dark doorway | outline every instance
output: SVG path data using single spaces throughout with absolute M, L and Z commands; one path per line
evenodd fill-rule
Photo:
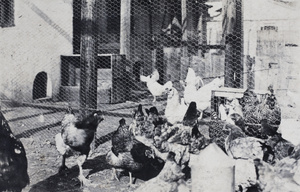
M 34 81 L 33 86 L 33 100 L 41 98 L 45 98 L 47 95 L 47 73 L 45 72 L 41 72 L 37 74 Z

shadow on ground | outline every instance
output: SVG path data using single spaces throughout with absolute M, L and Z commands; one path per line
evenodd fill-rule
M 80 186 L 80 183 L 78 179 L 77 179 L 79 171 L 77 164 L 76 166 L 71 167 L 65 174 L 61 174 L 57 173 L 58 174 L 53 175 L 42 181 L 37 183 L 31 187 L 30 192 L 55 192 L 62 191 L 60 192 L 69 191 L 80 192 L 84 189 Z M 106 169 L 110 169 L 110 165 L 107 164 L 105 160 L 105 155 L 101 155 L 91 159 L 89 159 L 84 163 L 83 168 L 84 170 L 88 169 L 90 170 L 87 176 L 87 177 L 95 173 L 102 171 Z

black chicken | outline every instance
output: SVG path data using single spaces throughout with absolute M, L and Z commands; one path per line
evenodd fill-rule
M 113 176 L 118 180 L 116 169 L 120 169 L 128 171 L 130 179 L 129 185 L 132 186 L 133 184 L 132 177 L 132 173 L 136 173 L 141 171 L 150 166 L 154 169 L 160 170 L 162 168 L 161 164 L 164 162 L 155 157 L 154 150 L 150 147 L 147 146 L 141 142 L 137 140 L 129 130 L 129 126 L 127 126 L 125 120 L 121 119 L 119 122 L 120 124 L 117 130 L 112 137 L 112 147 L 106 156 L 106 161 L 112 166 Z
M 28 165 L 26 154 L 23 144 L 14 136 L 5 118 L 0 111 L 0 191 L 5 191 L 20 192 L 25 187 L 29 184 L 29 176 L 27 171 Z
M 77 160 L 79 168 L 79 175 L 78 177 L 82 185 L 89 185 L 90 181 L 84 177 L 82 167 L 83 164 L 87 158 L 90 151 L 90 145 L 94 139 L 95 133 L 100 122 L 104 120 L 103 116 L 101 111 L 97 111 L 92 113 L 86 117 L 80 120 L 69 110 L 69 112 L 64 117 L 61 124 L 62 129 L 61 133 L 57 134 L 55 138 L 56 143 L 56 147 L 62 156 L 62 164 L 60 168 L 60 172 L 66 169 L 65 161 L 68 156 L 72 154 L 79 154 Z
M 146 108 L 145 110 L 147 114 L 148 118 L 147 119 L 148 121 L 152 121 L 152 122 L 154 125 L 156 127 L 164 124 L 167 123 L 167 120 L 160 115 L 156 107 L 155 106 L 151 106 L 153 107 L 149 107 L 151 108 L 149 109 Z
M 192 127 L 196 124 L 198 119 L 200 116 L 200 111 L 197 110 L 197 106 L 196 102 L 191 102 L 189 105 L 187 110 L 183 119 L 183 125 L 187 126 L 191 126 Z

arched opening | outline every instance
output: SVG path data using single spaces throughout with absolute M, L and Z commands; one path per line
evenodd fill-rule
M 34 81 L 33 86 L 33 100 L 47 97 L 47 73 L 45 72 L 41 72 L 37 74 Z

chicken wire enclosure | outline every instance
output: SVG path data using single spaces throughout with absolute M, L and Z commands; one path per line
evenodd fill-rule
M 2 98 L 20 103 L 53 109 L 59 111 L 71 105 L 74 109 L 100 109 L 108 112 L 121 105 L 127 112 L 133 109 L 126 106 L 133 101 L 136 105 L 140 102 L 151 104 L 153 97 L 149 91 L 145 82 L 141 81 L 141 75 L 146 76 L 151 75 L 156 69 L 159 74 L 158 83 L 163 84 L 170 80 L 182 96 L 188 68 L 194 69 L 196 75 L 201 77 L 204 83 L 207 84 L 217 77 L 225 77 L 224 83 L 226 87 L 242 88 L 244 84 L 243 79 L 243 51 L 242 1 L 238 0 L 217 1 L 207 0 L 101 0 L 74 0 L 69 3 L 63 3 L 58 7 L 56 3 L 50 4 L 44 3 L 38 4 L 28 0 L 23 3 L 12 1 L 10 7 L 1 6 L 1 14 L 5 15 L 2 23 L 12 22 L 3 26 L 13 30 L 14 24 L 29 34 L 28 39 L 35 43 L 31 46 L 24 41 L 25 37 L 21 35 L 18 41 L 22 48 L 19 59 L 25 61 L 26 65 L 22 66 L 17 62 L 16 66 L 18 70 L 10 72 L 15 79 L 8 80 L 5 86 L 10 87 L 8 96 Z M 24 15 L 20 9 L 16 11 L 11 7 L 25 5 L 25 11 L 31 12 L 36 17 L 33 23 L 29 18 L 30 14 Z M 29 31 L 26 22 L 33 26 L 34 31 Z M 27 52 L 32 52 L 32 56 L 28 56 Z M 15 17 L 10 13 L 15 11 Z M 164 95 L 160 98 L 165 101 Z M 36 118 L 39 114 L 33 114 Z
M 29 158 L 29 168 L 31 180 L 30 188 L 37 191 L 42 191 L 47 188 L 57 191 L 75 191 L 82 190 L 76 181 L 56 173 L 60 163 L 55 137 L 64 131 L 62 121 L 70 106 L 77 116 L 84 116 L 91 111 L 98 110 L 103 112 L 104 119 L 97 128 L 93 139 L 91 154 L 86 165 L 93 168 L 89 177 L 101 187 L 113 190 L 118 188 L 123 181 L 106 183 L 107 172 L 110 167 L 106 161 L 105 155 L 112 147 L 111 139 L 124 118 L 127 126 L 141 117 L 133 115 L 141 104 L 147 116 L 141 118 L 149 123 L 149 130 L 136 131 L 136 134 L 146 134 L 152 142 L 159 141 L 173 124 L 183 124 L 191 102 L 194 116 L 184 122 L 201 122 L 200 118 L 209 123 L 200 128 L 204 136 L 218 138 L 223 129 L 222 113 L 226 118 L 236 102 L 233 98 L 241 98 L 247 88 L 252 88 L 261 102 L 259 106 L 263 108 L 269 85 L 274 91 L 274 95 L 278 102 L 292 102 L 278 93 L 297 90 L 299 83 L 299 66 L 296 60 L 299 50 L 298 44 L 299 30 L 294 28 L 295 20 L 286 17 L 299 16 L 289 2 L 294 1 L 272 0 L 249 1 L 237 0 L 65 0 L 38 1 L 34 0 L 8 0 L 0 4 L 0 108 L 14 135 L 23 142 Z M 253 113 L 255 106 L 249 109 L 247 127 L 261 129 L 260 118 L 252 118 L 263 114 L 258 110 Z M 149 122 L 158 115 L 148 113 L 153 106 L 157 108 L 160 120 L 164 123 L 164 130 L 154 129 L 155 136 L 162 136 L 157 141 L 152 136 L 154 123 Z M 180 136 L 180 143 L 187 147 L 192 135 L 186 130 Z M 196 150 L 208 142 L 203 137 L 190 145 Z M 299 114 L 284 114 L 287 110 L 282 107 L 282 117 L 294 117 Z M 210 135 L 210 129 L 215 126 L 216 133 Z M 214 85 L 202 92 L 207 85 Z M 187 89 L 187 84 L 192 87 L 192 91 Z M 271 128 L 279 128 L 277 124 Z M 72 169 L 74 173 L 78 170 Z
M 198 75 L 207 80 L 206 83 L 218 76 L 226 76 L 225 81 L 226 86 L 231 87 L 243 87 L 242 36 L 242 6 L 241 1 L 229 1 L 224 5 L 223 11 L 215 10 L 217 15 L 210 16 L 209 9 L 213 7 L 207 0 L 199 1 L 185 1 L 181 0 L 165 1 L 117 1 L 98 1 L 95 3 L 96 15 L 94 19 L 99 22 L 95 27 L 97 45 L 95 51 L 101 54 L 125 54 L 127 61 L 124 65 L 133 78 L 128 79 L 130 90 L 142 89 L 144 84 L 140 82 L 139 75 L 150 75 L 154 69 L 158 70 L 160 75 L 159 82 L 162 84 L 169 80 L 179 86 L 178 82 L 185 79 L 188 67 L 192 67 Z M 82 12 L 81 5 L 81 1 L 74 1 L 73 32 L 73 49 L 74 53 L 79 54 L 83 23 L 81 23 Z M 219 16 L 219 20 L 213 19 Z

